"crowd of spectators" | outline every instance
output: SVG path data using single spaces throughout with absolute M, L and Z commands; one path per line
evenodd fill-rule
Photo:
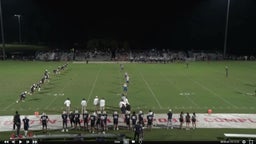
M 66 52 L 62 51 L 42 52 L 37 53 L 35 57 L 36 60 L 53 61 L 109 61 L 123 61 L 136 62 L 159 63 L 166 63 L 178 61 L 198 61 L 219 60 L 224 60 L 223 54 L 219 52 L 194 51 L 174 51 L 162 49 L 162 50 L 155 49 L 145 50 L 129 50 L 131 51 L 121 49 L 119 50 L 110 51 L 110 50 L 105 51 L 99 50 L 95 48 L 94 50 L 83 51 L 77 50 Z M 225 58 L 227 60 L 255 60 L 255 56 L 240 56 L 230 55 Z
M 188 51 L 164 49 L 132 49 L 134 50 L 117 49 L 113 50 L 109 49 L 104 49 L 104 50 L 96 48 L 88 50 L 75 49 L 73 48 L 68 50 L 63 50 L 57 49 L 49 51 L 39 51 L 32 55 L 11 55 L 9 59 L 28 60 L 53 61 L 124 61 L 135 62 L 162 63 L 166 63 L 178 61 L 196 61 L 219 60 L 255 60 L 255 57 L 252 55 L 228 55 L 224 58 L 222 52 L 210 51 L 206 51 L 204 50 L 200 51 L 196 51 L 192 50 Z

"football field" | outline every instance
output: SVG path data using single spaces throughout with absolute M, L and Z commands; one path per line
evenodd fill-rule
M 131 109 L 137 113 L 141 110 L 146 114 L 150 109 L 157 114 L 166 114 L 171 107 L 176 116 L 182 111 L 191 113 L 194 112 L 204 114 L 208 109 L 212 109 L 213 113 L 219 113 L 254 114 L 256 109 L 255 103 L 256 99 L 255 93 L 256 85 L 255 77 L 256 67 L 255 62 L 237 61 L 196 62 L 190 62 L 187 67 L 186 63 L 151 64 L 135 63 L 124 63 L 124 70 L 120 70 L 120 63 L 90 63 L 68 62 L 67 68 L 56 75 L 53 74 L 53 70 L 67 62 L 48 62 L 26 61 L 0 61 L 0 95 L 1 99 L 0 104 L 0 110 L 1 116 L 13 116 L 16 110 L 22 115 L 34 115 L 34 112 L 45 113 L 49 115 L 60 115 L 64 109 L 64 101 L 69 97 L 71 101 L 71 110 L 80 109 L 80 104 L 83 97 L 89 102 L 87 110 L 91 113 L 94 109 L 93 104 L 93 100 L 96 95 L 106 99 L 106 111 L 110 115 L 115 111 L 120 112 L 119 103 L 123 91 L 122 86 L 125 81 L 124 74 L 126 71 L 130 77 L 130 82 L 128 86 L 128 98 L 131 105 Z M 171 131 L 156 129 L 145 132 L 145 140 L 159 140 L 168 141 L 176 140 L 180 141 L 201 140 L 219 140 L 225 132 L 244 133 L 255 133 L 255 129 L 233 129 L 229 128 L 217 129 L 208 129 L 202 128 L 195 131 L 181 131 L 178 129 Z M 50 81 L 43 84 L 40 91 L 35 91 L 34 95 L 27 95 L 25 102 L 15 103 L 19 98 L 20 93 L 26 90 L 29 92 L 32 84 L 37 83 L 43 76 L 46 69 L 50 72 Z M 0 133 L 4 136 L 0 139 L 7 139 L 13 131 Z M 134 133 L 122 129 L 120 132 L 132 137 Z M 8 125 L 11 131 L 12 124 L 2 122 L 6 120 L 1 120 L 3 125 Z M 225 66 L 228 66 L 228 76 L 226 76 Z M 236 121 L 229 121 L 229 125 L 233 123 L 237 126 Z M 35 134 L 40 134 L 40 131 L 34 131 Z M 53 130 L 51 133 L 60 133 Z M 117 133 L 114 131 L 109 131 L 109 133 Z M 254 120 L 248 121 L 254 124 Z M 77 133 L 76 130 L 70 133 Z M 217 124 L 220 119 L 216 119 Z M 162 138 L 163 135 L 167 137 Z
M 255 62 L 227 61 L 207 62 L 190 62 L 188 66 L 184 63 L 155 64 L 127 63 L 124 64 L 124 70 L 120 70 L 120 65 L 117 63 L 90 63 L 88 64 L 84 63 L 68 62 L 68 67 L 59 74 L 54 75 L 52 71 L 66 62 L 40 62 L 0 61 L 0 77 L 1 81 L 0 86 L 1 99 L 0 104 L 0 109 L 1 115 L 13 115 L 17 109 L 21 114 L 33 115 L 36 110 L 40 113 L 45 112 L 48 114 L 60 114 L 64 109 L 64 102 L 66 98 L 70 98 L 72 111 L 76 109 L 80 110 L 80 103 L 83 97 L 87 100 L 89 113 L 94 110 L 93 103 L 94 97 L 105 98 L 106 102 L 106 109 L 109 114 L 115 111 L 120 111 L 119 106 L 119 102 L 123 91 L 122 86 L 125 81 L 124 74 L 126 71 L 130 77 L 130 82 L 128 86 L 128 92 L 127 96 L 131 105 L 132 111 L 138 112 L 140 110 L 146 113 L 151 110 L 157 113 L 165 113 L 171 108 L 174 113 L 187 112 L 205 113 L 209 108 L 215 113 L 254 113 L 256 109 L 255 104 L 256 98 L 255 94 L 256 86 L 256 67 Z M 43 84 L 40 92 L 36 91 L 33 95 L 27 95 L 25 102 L 15 103 L 22 91 L 29 91 L 32 84 L 37 83 L 43 76 L 46 69 L 50 72 L 50 81 Z M 228 66 L 228 76 L 226 76 L 225 66 Z

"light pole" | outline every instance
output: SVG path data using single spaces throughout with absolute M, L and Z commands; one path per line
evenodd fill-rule
M 19 42 L 21 45 L 22 40 L 21 39 L 21 15 L 17 14 L 13 15 L 16 16 L 18 18 L 19 30 Z
M 3 60 L 5 60 L 5 45 L 4 32 L 3 21 L 2 8 L 1 0 L 0 1 L 0 14 L 1 28 L 2 44 L 2 48 Z
M 226 16 L 225 31 L 224 44 L 224 48 L 223 55 L 225 59 L 226 56 L 227 46 L 227 42 L 228 30 L 229 16 L 230 2 L 230 0 L 227 0 L 227 7 Z

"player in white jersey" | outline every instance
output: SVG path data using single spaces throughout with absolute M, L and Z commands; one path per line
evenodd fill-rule
M 125 80 L 128 75 L 127 71 L 126 73 L 125 71 Z
M 84 111 L 86 111 L 87 102 L 86 101 L 84 97 L 81 102 L 81 108 L 82 106 L 81 112 L 83 115 Z
M 123 97 L 122 98 L 125 103 L 125 105 L 129 105 L 129 102 L 127 97 L 125 96 Z
M 64 102 L 65 107 L 66 105 L 66 111 L 68 115 L 70 111 L 71 102 L 69 98 L 67 98 Z
M 126 79 L 126 83 L 129 84 L 129 76 L 127 75 Z
M 127 83 L 124 83 L 123 86 L 123 91 L 126 96 L 128 91 L 128 87 Z
M 101 98 L 99 102 L 100 108 L 100 110 L 103 111 L 105 110 L 105 99 L 103 97 L 102 100 Z
M 98 109 L 99 111 L 99 100 L 98 96 L 95 96 L 93 103 L 93 104 L 95 107 L 96 112 Z

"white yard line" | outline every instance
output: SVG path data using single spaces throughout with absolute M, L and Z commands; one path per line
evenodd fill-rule
M 17 103 L 12 102 L 14 103 L 12 103 L 5 107 L 2 111 L 6 111 L 7 110 L 12 106 Z
M 52 101 L 43 109 L 49 109 L 50 106 L 55 102 L 58 97 L 54 97 L 54 99 L 52 99 Z
M 51 102 L 43 109 L 49 109 L 50 106 L 55 102 L 58 97 L 59 96 L 55 96 L 52 100 L 53 101 L 49 101 Z M 72 81 L 68 81 L 61 89 L 59 93 L 65 93 L 63 92 L 64 88 L 65 88 L 72 83 L 70 82 Z M 72 79 L 75 75 L 75 72 L 72 77 Z
M 179 88 L 175 86 L 175 85 L 170 82 L 170 80 L 165 77 L 164 79 L 170 84 L 173 85 L 174 88 L 181 92 L 184 92 Z M 197 106 L 199 106 L 195 101 L 188 96 L 185 97 L 194 105 Z M 163 73 L 161 71 L 160 74 L 164 77 Z
M 235 88 L 229 85 L 223 85 L 226 87 L 230 89 L 231 89 L 236 92 L 240 92 L 244 95 L 249 95 L 253 96 L 256 94 L 254 93 L 250 93 L 250 92 L 239 89 L 235 89 Z M 240 79 L 234 78 L 235 80 L 240 82 L 241 83 L 246 83 L 246 81 Z M 255 100 L 255 97 L 248 97 L 250 98 L 254 100 Z M 218 80 L 213 79 L 216 81 Z
M 95 87 L 97 81 L 100 73 L 102 70 L 102 64 L 100 68 L 98 71 L 95 79 L 93 83 L 93 85 L 90 91 L 87 103 L 89 103 L 89 101 L 91 97 Z
M 160 71 L 161 72 L 159 72 L 162 77 L 170 84 L 181 93 L 182 92 L 184 92 L 178 87 L 177 87 L 172 83 L 171 82 L 169 79 L 167 79 L 165 75 Z M 185 97 L 194 105 L 198 107 L 199 105 L 192 99 L 188 96 Z M 155 66 L 151 66 L 154 68 L 155 68 Z
M 228 104 L 236 108 L 237 108 L 239 107 L 234 104 L 230 102 L 216 93 L 210 89 L 199 82 L 188 77 L 188 79 L 201 87 L 205 90 L 211 93 L 215 96 L 217 97 L 227 104 Z
M 140 73 L 141 76 L 147 87 L 151 93 L 153 97 L 161 110 L 162 108 L 162 107 L 158 99 L 157 98 L 157 97 L 153 91 L 148 83 L 145 79 L 143 75 Z

